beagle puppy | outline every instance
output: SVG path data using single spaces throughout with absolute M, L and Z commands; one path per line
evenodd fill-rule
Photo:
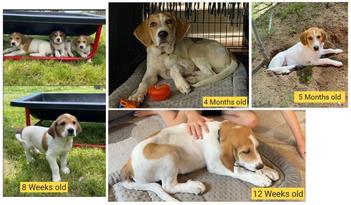
M 135 94 L 129 96 L 129 100 L 142 102 L 147 92 L 148 87 L 158 82 L 158 76 L 167 79 L 171 78 L 174 82 L 176 87 L 181 93 L 186 94 L 190 93 L 190 84 L 194 87 L 198 87 L 221 80 L 233 73 L 239 65 L 234 56 L 222 45 L 216 41 L 204 39 L 184 38 L 184 37 L 190 26 L 190 24 L 168 13 L 157 13 L 151 15 L 135 29 L 134 34 L 139 41 L 147 48 L 147 68 L 142 80 Z
M 62 114 L 53 122 L 49 128 L 45 127 L 35 126 L 29 126 L 17 131 L 16 136 L 17 140 L 22 143 L 28 163 L 33 161 L 32 153 L 45 153 L 47 161 L 48 161 L 52 172 L 52 181 L 56 182 L 61 180 L 57 158 L 61 159 L 60 160 L 60 170 L 65 174 L 69 174 L 70 170 L 67 166 L 68 152 L 72 149 L 73 141 L 73 137 L 76 137 L 81 131 L 81 127 L 76 117 L 72 115 L 68 114 Z
M 322 55 L 331 54 L 338 54 L 344 52 L 340 49 L 324 49 L 323 47 L 325 42 L 327 38 L 326 33 L 323 29 L 315 27 L 311 27 L 305 31 L 300 35 L 300 42 L 288 49 L 279 53 L 273 57 L 267 69 L 274 72 L 277 74 L 283 74 L 290 73 L 292 69 L 297 68 L 300 66 L 312 65 L 316 66 L 323 65 L 332 65 L 337 67 L 341 67 L 343 65 L 342 62 L 334 60 L 327 58 L 321 58 Z
M 48 56 L 52 55 L 52 50 L 49 42 L 44 40 L 30 38 L 18 32 L 15 32 L 10 35 L 10 43 L 11 47 L 4 50 L 3 52 L 5 56 L 19 56 L 28 54 L 31 56 Z
M 55 57 L 63 57 L 67 56 L 67 52 L 65 48 L 65 33 L 61 31 L 57 30 L 52 32 L 49 37 L 51 46 Z
M 67 52 L 70 57 L 74 57 L 74 54 L 71 52 L 73 51 L 77 52 L 79 55 L 80 56 L 85 59 L 87 58 L 91 51 L 91 44 L 93 44 L 93 40 L 88 36 L 84 35 L 81 35 L 74 38 L 73 38 L 72 42 L 66 42 L 65 45 Z M 91 59 L 88 59 L 88 62 L 91 62 Z
M 166 128 L 141 141 L 133 150 L 128 161 L 122 169 L 120 175 L 122 180 L 122 184 L 125 188 L 155 192 L 162 200 L 169 201 L 177 201 L 167 193 L 188 193 L 199 194 L 204 192 L 206 188 L 202 182 L 190 180 L 184 183 L 177 182 L 177 174 L 185 174 L 206 167 L 210 173 L 233 177 L 251 183 L 256 186 L 263 187 L 271 186 L 272 182 L 278 180 L 279 176 L 278 172 L 264 165 L 257 149 L 259 144 L 250 128 L 235 124 L 229 121 L 218 122 L 218 121 L 206 122 L 209 129 L 209 133 L 204 133 L 203 139 L 197 140 L 188 134 L 187 127 L 185 123 Z M 160 180 L 162 185 L 156 183 Z

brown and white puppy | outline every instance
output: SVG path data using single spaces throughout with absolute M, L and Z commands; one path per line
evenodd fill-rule
M 87 58 L 91 51 L 91 46 L 94 42 L 89 36 L 83 35 L 81 35 L 76 37 L 70 42 L 66 42 L 65 45 L 68 55 L 72 57 L 74 56 L 73 51 L 77 52 L 81 57 L 86 59 Z M 91 62 L 91 59 L 88 59 L 88 62 Z
M 134 34 L 139 41 L 147 48 L 147 65 L 146 72 L 135 94 L 129 96 L 129 100 L 142 102 L 149 86 L 156 84 L 158 80 L 158 76 L 167 79 L 171 78 L 174 82 L 176 87 L 182 93 L 187 95 L 190 91 L 190 84 L 194 87 L 198 87 L 221 80 L 233 73 L 238 66 L 238 63 L 231 53 L 221 44 L 213 40 L 185 38 L 184 37 L 190 26 L 188 22 L 182 20 L 168 13 L 157 13 L 151 15 L 135 29 Z
M 63 57 L 67 56 L 67 52 L 65 48 L 65 38 L 66 36 L 64 32 L 57 30 L 52 32 L 49 37 L 50 39 L 50 44 L 52 47 L 53 52 L 55 57 Z
M 291 72 L 295 68 L 308 65 L 313 65 L 317 66 L 322 65 L 332 65 L 337 67 L 341 67 L 343 65 L 342 62 L 334 60 L 327 58 L 321 58 L 322 55 L 331 54 L 336 54 L 344 52 L 340 49 L 325 49 L 323 48 L 327 38 L 326 32 L 322 28 L 312 27 L 300 34 L 300 41 L 296 44 L 288 49 L 279 53 L 273 57 L 267 69 L 278 74 L 286 74 Z
M 61 115 L 53 122 L 49 128 L 45 127 L 37 126 L 28 126 L 16 132 L 16 136 L 17 140 L 21 142 L 24 148 L 25 153 L 28 163 L 33 161 L 32 153 L 45 153 L 51 169 L 52 173 L 52 181 L 61 181 L 59 169 L 60 170 L 65 174 L 69 174 L 70 170 L 67 166 L 68 152 L 72 149 L 73 141 L 73 137 L 76 137 L 82 130 L 80 125 L 76 117 L 72 115 L 66 113 Z M 60 160 L 60 169 L 57 163 L 58 157 Z
M 167 193 L 188 193 L 199 194 L 204 192 L 206 188 L 202 182 L 190 180 L 184 183 L 177 182 L 177 174 L 186 174 L 205 167 L 211 173 L 228 176 L 242 180 L 251 183 L 256 186 L 264 187 L 269 186 L 275 181 L 279 179 L 279 174 L 274 170 L 264 165 L 257 149 L 258 143 L 251 129 L 247 127 L 238 125 L 228 121 L 219 122 L 215 121 L 206 123 L 210 132 L 204 133 L 203 140 L 197 140 L 188 134 L 186 124 L 182 124 L 166 128 L 158 132 L 142 141 L 134 148 L 128 161 L 121 170 L 122 185 L 128 189 L 151 191 L 155 192 L 160 198 L 166 201 L 177 201 Z M 161 181 L 162 185 L 155 182 Z
M 18 32 L 15 32 L 10 35 L 10 46 L 12 47 L 5 49 L 3 52 L 5 57 L 6 56 L 19 56 L 28 54 L 31 56 L 48 56 L 52 55 L 52 52 L 51 47 L 49 42 L 44 40 L 30 38 Z

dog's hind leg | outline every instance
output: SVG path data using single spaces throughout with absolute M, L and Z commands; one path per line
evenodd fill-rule
M 58 166 L 56 157 L 54 153 L 50 153 L 50 152 L 49 150 L 46 154 L 46 158 L 49 163 L 52 173 L 52 180 L 55 182 L 61 181 L 61 179 L 59 171 L 59 166 Z
M 167 191 L 169 193 L 185 193 L 200 194 L 204 192 L 206 188 L 204 184 L 203 183 L 199 181 L 195 181 L 189 180 L 187 182 L 183 183 L 178 183 L 177 179 L 177 175 L 176 175 L 172 177 L 168 177 L 162 180 L 162 185 L 163 189 Z

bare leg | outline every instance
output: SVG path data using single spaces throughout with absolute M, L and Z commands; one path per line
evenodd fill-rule
M 223 113 L 222 117 L 225 119 L 238 124 L 247 126 L 251 128 L 256 128 L 259 124 L 259 119 L 257 115 L 254 112 L 250 111 L 234 111 L 226 110 L 221 112 L 223 112 Z
M 169 110 L 144 110 L 140 111 L 137 111 L 133 114 L 138 117 L 142 117 L 154 115 L 159 115 L 162 119 L 166 125 L 168 127 L 173 126 L 178 124 L 187 122 L 186 116 L 185 113 L 187 111 L 178 111 L 180 112 Z

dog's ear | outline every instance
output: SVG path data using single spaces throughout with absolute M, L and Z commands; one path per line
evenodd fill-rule
M 53 32 L 51 32 L 49 37 L 50 39 L 51 40 L 55 32 L 54 30 Z
M 90 38 L 92 37 L 87 36 L 87 41 L 89 45 L 95 44 L 94 43 L 94 39 Z
M 146 19 L 139 25 L 138 26 L 134 31 L 134 36 L 146 47 L 152 45 L 152 40 L 148 31 L 148 20 Z
M 50 134 L 54 139 L 57 135 L 56 129 L 57 123 L 57 121 L 54 121 L 51 125 L 48 130 L 48 134 Z
M 234 151 L 231 145 L 227 143 L 221 143 L 221 154 L 220 159 L 224 166 L 232 172 L 234 171 L 234 159 L 235 161 L 234 155 Z
M 307 45 L 308 43 L 307 34 L 309 33 L 305 31 L 303 32 L 302 32 L 300 36 L 300 40 L 303 45 Z
M 181 19 L 175 16 L 174 19 L 175 17 L 176 23 L 176 39 L 178 42 L 182 40 L 186 34 L 190 27 L 190 24 L 188 22 Z
M 77 134 L 81 133 L 82 129 L 79 122 L 77 120 L 76 122 L 76 134 L 79 135 Z
M 321 35 L 321 42 L 325 42 L 327 40 L 326 31 L 325 33 L 324 29 L 320 29 Z

